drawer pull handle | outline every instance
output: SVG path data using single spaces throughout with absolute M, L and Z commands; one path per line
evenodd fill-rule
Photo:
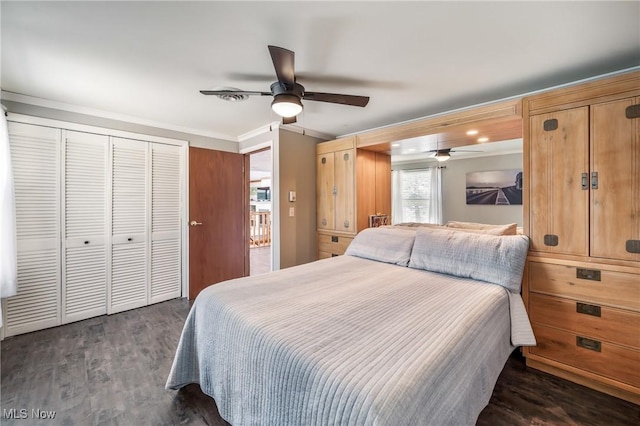
M 601 343 L 602 342 L 591 339 L 579 336 L 576 336 L 576 345 L 583 348 L 594 351 L 599 352 L 601 352 Z
M 588 178 L 588 173 L 582 173 L 581 176 L 581 186 L 582 190 L 587 190 L 589 189 Z
M 333 253 L 332 252 L 331 257 L 337 257 L 340 255 Z
M 597 281 L 601 281 L 601 271 L 599 270 L 594 270 L 582 268 L 577 268 L 576 271 L 576 278 L 581 279 Z
M 336 243 L 340 242 L 339 241 L 339 237 L 337 236 L 331 236 L 331 242 Z
M 590 315 L 592 316 L 601 317 L 601 307 L 596 305 L 592 305 L 578 302 L 576 304 L 576 312 L 582 314 Z
M 88 245 L 90 242 L 91 241 L 85 240 L 84 243 L 86 245 Z

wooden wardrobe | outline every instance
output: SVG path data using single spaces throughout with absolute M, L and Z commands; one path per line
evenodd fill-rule
M 640 72 L 633 72 L 542 93 L 523 99 L 525 198 L 524 202 L 525 232 L 532 239 L 525 273 L 523 293 L 538 345 L 524 350 L 527 365 L 636 403 L 640 400 Z
M 357 233 L 368 226 L 369 215 L 380 213 L 391 215 L 391 160 L 388 154 L 358 149 L 356 135 L 318 144 L 316 149 L 317 159 L 317 209 L 318 259 L 342 255 Z

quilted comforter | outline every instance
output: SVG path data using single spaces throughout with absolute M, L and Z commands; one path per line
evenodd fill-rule
M 190 383 L 199 383 L 203 392 L 214 398 L 222 417 L 234 425 L 416 425 L 473 424 L 489 400 L 497 378 L 514 347 L 528 342 L 519 342 L 517 330 L 527 320 L 520 297 L 498 285 L 348 256 L 340 256 L 266 274 L 227 281 L 209 287 L 198 296 L 187 318 L 166 387 L 175 390 Z

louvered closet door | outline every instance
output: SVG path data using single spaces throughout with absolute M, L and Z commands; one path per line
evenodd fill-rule
M 65 131 L 64 137 L 65 141 L 64 174 L 65 237 L 63 252 L 62 323 L 89 318 L 106 313 L 107 297 L 106 195 L 108 136 L 70 131 Z
M 59 129 L 9 122 L 11 158 L 14 178 L 17 231 L 18 265 L 18 290 L 17 295 L 6 300 L 5 321 L 5 335 L 9 336 L 53 326 L 60 324 L 60 209 L 60 149 L 61 133 Z
M 108 312 L 114 313 L 147 305 L 148 296 L 147 211 L 147 159 L 148 143 L 129 139 L 112 138 L 112 182 L 111 186 L 112 218 L 111 279 Z
M 181 216 L 180 212 L 181 186 L 181 147 L 151 143 L 151 185 L 152 189 L 151 194 L 152 201 L 151 218 L 152 235 L 151 242 L 151 273 L 150 304 L 181 296 Z

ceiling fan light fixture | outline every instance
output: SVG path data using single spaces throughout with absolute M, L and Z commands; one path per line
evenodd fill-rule
M 302 104 L 299 97 L 289 94 L 279 94 L 274 96 L 274 99 L 271 105 L 274 112 L 279 115 L 283 117 L 293 117 L 298 115 L 303 109 Z
M 435 155 L 435 159 L 436 157 L 437 161 L 442 162 L 446 161 L 450 158 L 450 154 L 448 152 L 444 151 L 437 151 Z

